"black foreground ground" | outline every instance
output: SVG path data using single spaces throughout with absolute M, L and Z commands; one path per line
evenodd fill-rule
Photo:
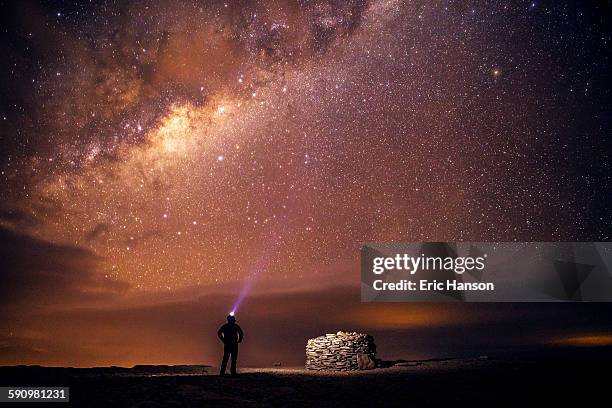
M 553 406 L 585 406 L 589 403 L 608 404 L 609 372 L 612 352 L 610 348 L 581 348 L 525 353 L 520 356 L 488 357 L 403 362 L 392 367 L 348 374 L 314 373 L 298 368 L 259 368 L 243 369 L 240 375 L 234 378 L 217 376 L 215 368 L 204 366 L 147 366 L 131 368 L 51 368 L 27 366 L 0 367 L 0 386 L 70 386 L 70 403 L 57 406 L 120 407 L 230 407 L 238 406 L 267 407 L 340 407 L 397 406 L 408 407 L 431 406 Z M 43 402 L 40 407 L 54 405 Z

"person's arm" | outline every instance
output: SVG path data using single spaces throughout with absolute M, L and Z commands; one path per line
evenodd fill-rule
M 223 334 L 223 330 L 224 326 L 220 326 L 222 327 L 218 330 L 217 334 L 218 338 L 222 341 L 224 340 Z
M 242 328 L 241 330 L 240 326 L 237 326 L 238 334 L 238 343 L 241 343 L 243 339 L 244 334 L 243 333 Z

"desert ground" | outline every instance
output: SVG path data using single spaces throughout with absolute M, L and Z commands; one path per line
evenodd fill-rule
M 607 370 L 612 359 L 612 350 L 608 348 L 582 348 L 578 349 L 560 349 L 469 358 L 398 361 L 386 362 L 387 367 L 349 373 L 315 372 L 298 367 L 243 368 L 236 377 L 219 377 L 214 366 L 154 366 L 78 368 L 24 366 L 0 367 L 0 383 L 4 386 L 70 386 L 70 406 L 110 407 L 337 407 L 400 406 L 404 407 L 468 405 L 473 406 L 550 406 L 554 404 L 583 406 L 591 401 L 606 402 L 607 394 L 604 385 L 608 380 Z

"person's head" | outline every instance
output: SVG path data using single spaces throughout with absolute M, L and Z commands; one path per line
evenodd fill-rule
M 235 323 L 236 321 L 235 315 L 231 314 L 227 316 L 227 319 L 228 323 Z

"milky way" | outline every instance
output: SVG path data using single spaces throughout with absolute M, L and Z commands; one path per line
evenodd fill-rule
M 173 289 L 194 285 L 213 285 L 250 277 L 260 263 L 265 279 L 357 279 L 356 262 L 360 245 L 368 241 L 403 240 L 543 240 L 610 239 L 610 210 L 604 206 L 610 185 L 609 153 L 603 146 L 609 133 L 606 81 L 609 35 L 598 18 L 573 7 L 536 2 L 486 3 L 374 1 L 222 2 L 154 2 L 126 5 L 41 6 L 29 4 L 10 9 L 4 41 L 2 125 L 2 227 L 40 240 L 87 249 L 96 255 L 96 274 L 112 282 L 124 282 L 132 289 Z M 573 29 L 585 23 L 590 29 Z

